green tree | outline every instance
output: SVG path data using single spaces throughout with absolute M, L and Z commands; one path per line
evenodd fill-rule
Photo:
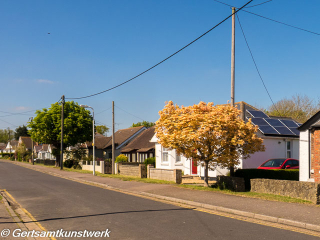
M 5 143 L 14 139 L 14 132 L 13 130 L 9 130 L 11 129 L 9 128 L 5 129 L 0 129 L 0 142 Z
M 37 116 L 32 121 L 27 124 L 30 129 L 31 138 L 35 141 L 41 143 L 52 144 L 54 147 L 53 154 L 56 158 L 56 166 L 60 166 L 60 152 L 61 130 L 61 106 L 57 103 L 51 105 L 49 109 L 44 109 L 36 111 Z M 65 102 L 64 109 L 64 148 L 88 141 L 92 140 L 92 116 L 90 115 L 90 111 L 80 107 L 78 104 L 72 101 L 73 102 Z
M 151 127 L 155 125 L 155 123 L 146 121 L 141 121 L 143 122 L 133 123 L 131 127 L 135 127 L 144 126 L 148 128 L 149 127 Z
M 106 136 L 107 132 L 109 132 L 109 128 L 107 126 L 103 125 L 99 125 L 94 128 L 96 128 L 96 132 Z
M 300 123 L 304 123 L 306 121 L 317 112 L 320 110 L 320 100 L 317 102 L 311 99 L 307 96 L 305 95 L 301 95 L 297 94 L 288 99 L 289 98 L 285 98 L 277 102 L 273 105 L 270 106 L 266 112 L 267 114 L 272 116 L 289 117 Z
M 17 141 L 18 140 L 20 136 L 30 136 L 30 133 L 29 135 L 28 130 L 26 126 L 24 125 L 22 126 L 18 126 L 20 127 L 16 128 L 14 135 L 14 137 Z

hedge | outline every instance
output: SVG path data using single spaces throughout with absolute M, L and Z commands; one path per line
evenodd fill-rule
M 245 182 L 245 186 L 246 190 L 250 190 L 251 188 L 250 179 L 254 179 L 259 178 L 267 179 L 288 180 L 299 181 L 299 169 L 286 170 L 280 169 L 271 170 L 255 169 L 239 169 L 235 172 L 235 176 L 238 177 L 244 178 Z

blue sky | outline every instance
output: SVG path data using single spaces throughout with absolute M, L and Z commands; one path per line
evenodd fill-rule
M 2 0 L 0 4 L 0 76 L 1 88 L 0 129 L 9 127 L 13 129 L 27 122 L 30 117 L 35 116 L 33 110 L 48 107 L 63 95 L 67 98 L 80 97 L 96 93 L 112 87 L 125 81 L 154 65 L 196 38 L 226 17 L 231 13 L 231 8 L 211 0 L 136 0 L 54 1 L 47 1 Z M 80 104 L 90 105 L 95 109 L 97 124 L 112 125 L 111 106 L 115 100 L 116 129 L 127 128 L 133 123 L 144 120 L 153 121 L 158 120 L 158 113 L 169 99 L 180 105 L 190 105 L 203 101 L 218 104 L 226 103 L 230 98 L 231 18 L 177 55 L 140 77 L 112 91 L 90 98 L 76 100 Z M 320 96 L 319 89 L 320 50 L 319 45 L 320 36 L 305 32 L 272 22 L 241 11 L 239 17 L 262 76 L 274 101 L 297 94 L 306 95 L 315 100 Z M 236 101 L 245 101 L 249 104 L 267 108 L 271 102 L 256 71 L 238 24 L 236 22 Z M 265 4 L 246 9 L 257 14 L 316 32 L 320 33 L 319 0 L 298 1 L 274 0 Z M 241 0 L 220 0 L 226 3 L 240 7 L 248 1 Z M 254 0 L 250 5 L 260 4 L 266 0 Z M 24 114 L 6 116 L 4 112 Z

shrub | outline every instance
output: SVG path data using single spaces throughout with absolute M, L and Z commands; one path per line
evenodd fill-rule
M 146 166 L 146 168 L 148 164 L 150 164 L 154 166 L 155 168 L 155 157 L 153 157 L 145 159 L 144 163 Z
M 117 163 L 124 162 L 128 162 L 128 157 L 123 154 L 120 154 L 116 159 L 115 163 L 116 162 Z
M 245 186 L 246 190 L 251 190 L 250 179 L 262 178 L 265 179 L 290 180 L 299 181 L 299 169 L 286 170 L 280 169 L 271 170 L 257 169 L 239 169 L 235 172 L 235 176 L 238 177 L 244 178 L 245 182 Z
M 63 166 L 67 168 L 71 168 L 73 165 L 73 160 L 66 160 L 63 164 Z

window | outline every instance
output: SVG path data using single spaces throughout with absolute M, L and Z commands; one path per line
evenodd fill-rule
M 286 154 L 287 152 L 286 156 L 287 154 L 287 158 L 291 158 L 291 141 L 287 141 L 286 144 Z
M 176 156 L 175 161 L 176 163 L 180 163 L 181 161 L 181 155 L 176 152 Z
M 167 163 L 168 163 L 168 153 L 169 149 L 167 148 L 162 147 L 162 162 Z

